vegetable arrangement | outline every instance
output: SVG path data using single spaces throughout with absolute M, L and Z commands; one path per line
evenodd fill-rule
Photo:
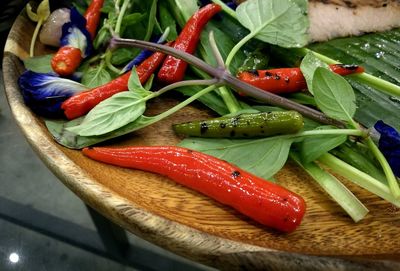
M 70 21 L 62 26 L 61 46 L 56 55 L 35 57 L 25 61 L 27 71 L 21 75 L 19 82 L 26 103 L 39 114 L 54 118 L 64 114 L 64 120 L 47 119 L 45 123 L 57 142 L 68 148 L 81 149 L 88 157 L 115 165 L 160 173 L 232 207 L 263 224 L 285 232 L 293 231 L 300 223 L 305 211 L 305 203 L 300 197 L 277 185 L 261 179 L 271 179 L 284 165 L 289 157 L 296 162 L 357 222 L 368 213 L 368 209 L 339 181 L 330 173 L 322 169 L 321 164 L 400 208 L 399 167 L 400 137 L 396 130 L 383 122 L 387 119 L 393 125 L 390 116 L 366 117 L 367 108 L 357 108 L 358 99 L 351 85 L 366 85 L 371 93 L 389 93 L 390 97 L 400 97 L 400 86 L 368 74 L 358 62 L 341 64 L 334 61 L 329 57 L 307 48 L 307 1 L 282 0 L 249 0 L 237 6 L 236 11 L 220 0 L 215 0 L 200 7 L 195 0 L 141 1 L 128 0 L 116 1 L 93 1 L 87 4 L 76 3 L 70 12 Z M 197 99 L 222 117 L 176 124 L 171 128 L 178 134 L 186 136 L 179 146 L 135 147 L 121 149 L 85 147 L 138 130 L 168 117 Z M 175 89 L 189 97 L 160 115 L 146 116 L 146 102 Z M 381 135 L 378 148 L 369 129 L 372 121 Z M 370 101 L 377 110 L 387 110 L 385 103 Z M 301 61 L 300 67 L 278 67 Z M 393 107 L 391 114 L 398 114 L 398 107 Z

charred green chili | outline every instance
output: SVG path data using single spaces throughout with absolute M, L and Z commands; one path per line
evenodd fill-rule
M 277 112 L 245 113 L 232 117 L 223 117 L 212 119 L 199 121 L 195 121 L 178 124 L 173 125 L 173 129 L 177 134 L 181 134 L 189 136 L 203 137 L 234 138 L 241 138 L 262 137 L 280 134 L 288 134 L 298 132 L 303 126 L 303 119 L 302 115 L 295 111 L 286 111 L 282 112 L 278 111 Z

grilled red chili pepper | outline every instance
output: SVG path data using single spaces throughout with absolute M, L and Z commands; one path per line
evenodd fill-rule
M 305 79 L 300 69 L 301 68 L 279 68 L 281 69 L 260 70 L 250 71 L 246 71 L 238 73 L 237 77 L 241 80 L 252 85 L 264 90 L 274 93 L 278 94 L 289 93 L 300 91 L 307 88 Z M 334 72 L 340 75 L 347 75 L 355 73 L 360 73 L 365 71 L 362 67 L 355 65 L 332 64 L 334 65 L 330 65 L 330 69 Z
M 92 0 L 84 15 L 84 16 L 86 20 L 86 28 L 90 34 L 93 40 L 96 35 L 96 31 L 99 24 L 100 19 L 101 15 L 101 9 L 104 3 L 104 0 Z
M 73 47 L 69 46 L 62 46 L 64 47 L 60 47 L 56 54 L 55 54 L 51 60 L 51 64 L 52 68 L 55 72 L 61 76 L 68 76 L 72 74 L 79 66 L 81 62 L 82 58 L 82 54 L 80 49 L 78 48 Z
M 83 149 L 83 153 L 93 159 L 118 166 L 143 170 L 164 175 L 183 185 L 193 189 L 235 209 L 262 224 L 284 232 L 291 232 L 298 227 L 304 215 L 306 207 L 304 200 L 296 194 L 276 184 L 266 181 L 224 161 L 206 154 L 175 146 L 147 146 L 145 147 L 110 148 L 99 147 Z
M 79 93 L 66 100 L 61 106 L 64 111 L 64 113 L 68 119 L 73 119 L 82 116 L 88 112 L 99 103 L 117 93 L 128 90 L 128 83 L 131 72 L 130 71 L 104 85 L 103 85 L 84 92 Z M 164 53 L 156 52 L 140 64 L 136 69 L 139 79 L 142 84 L 146 82 L 149 78 L 161 64 L 165 57 Z
M 175 42 L 173 47 L 176 49 L 181 50 L 188 53 L 194 53 L 201 34 L 202 30 L 209 20 L 217 13 L 221 10 L 220 6 L 216 4 L 208 4 L 202 8 L 197 11 L 188 21 L 182 30 Z M 163 82 L 170 84 L 179 81 L 183 80 L 185 72 L 187 67 L 187 63 L 180 59 L 176 58 L 172 56 L 168 56 L 165 60 L 158 74 L 158 79 Z

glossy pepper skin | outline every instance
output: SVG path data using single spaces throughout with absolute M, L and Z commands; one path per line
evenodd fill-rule
M 86 28 L 90 34 L 92 38 L 92 40 L 94 39 L 96 35 L 96 31 L 100 21 L 101 13 L 101 8 L 103 7 L 104 1 L 105 0 L 92 0 L 89 6 L 85 12 L 84 16 L 86 20 Z
M 51 64 L 52 68 L 55 72 L 61 76 L 68 76 L 72 74 L 79 66 L 83 58 L 82 55 L 81 50 L 78 48 L 73 47 L 69 46 L 64 46 L 59 48 L 57 52 L 51 60 Z
M 188 136 L 222 138 L 241 138 L 262 137 L 280 134 L 286 134 L 295 133 L 302 129 L 304 124 L 302 115 L 295 111 L 284 111 L 280 112 L 249 113 L 245 113 L 234 117 L 224 117 L 201 121 L 196 121 L 173 125 L 173 130 L 178 134 L 183 134 Z
M 73 119 L 84 115 L 99 103 L 117 93 L 128 90 L 128 83 L 131 72 L 130 71 L 104 85 L 103 85 L 84 92 L 79 93 L 66 100 L 61 106 L 64 111 L 65 116 L 69 119 Z M 149 78 L 161 64 L 165 57 L 164 53 L 156 52 L 140 64 L 136 69 L 139 79 L 142 84 L 146 82 Z
M 193 54 L 196 49 L 202 30 L 209 20 L 217 13 L 221 11 L 221 7 L 216 4 L 208 4 L 202 8 L 197 11 L 188 21 L 182 30 L 175 42 L 173 46 L 174 48 L 188 53 Z M 170 56 L 168 56 L 165 60 L 158 74 L 159 81 L 169 84 L 183 80 L 188 63 L 180 59 Z
M 239 72 L 237 76 L 240 80 L 266 91 L 277 94 L 281 94 L 297 92 L 307 88 L 306 81 L 300 69 L 301 68 L 278 68 L 280 69 L 260 70 Z M 334 65 L 330 65 L 330 69 L 334 72 L 340 75 L 347 75 L 355 73 L 361 73 L 365 71 L 362 67 L 355 65 L 332 64 Z
M 264 180 L 222 160 L 206 154 L 175 146 L 147 146 L 143 147 L 108 148 L 102 147 L 88 148 L 82 149 L 85 155 L 95 160 L 118 166 L 148 171 L 166 176 L 179 183 L 206 195 L 221 203 L 228 205 L 263 225 L 285 232 L 292 232 L 299 226 L 306 210 L 305 202 L 300 196 L 276 184 Z

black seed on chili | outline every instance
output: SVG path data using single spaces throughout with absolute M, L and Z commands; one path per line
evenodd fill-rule
M 240 176 L 240 172 L 238 171 L 233 171 L 232 173 L 232 177 L 236 178 Z
M 275 75 L 270 72 L 265 72 L 265 76 L 268 77 L 273 77 L 271 76 Z
M 280 80 L 281 78 L 279 75 L 275 74 L 274 77 L 275 80 Z
M 289 77 L 285 77 L 284 79 L 285 83 L 289 84 L 288 83 L 290 82 L 290 78 Z
M 222 123 L 224 122 L 220 123 L 220 128 L 225 128 L 226 127 L 226 123 Z
M 200 126 L 200 133 L 203 134 L 207 132 L 208 128 L 208 124 L 204 122 L 202 122 Z
M 355 70 L 359 68 L 359 67 L 358 65 L 344 64 L 335 64 L 338 66 L 345 69 L 350 70 Z
M 230 136 L 233 137 L 235 136 L 235 131 L 233 129 L 230 133 Z
M 246 71 L 256 76 L 259 76 L 258 71 L 255 69 L 250 70 Z
M 231 123 L 233 127 L 237 127 L 238 123 L 239 117 L 236 117 L 232 119 Z

